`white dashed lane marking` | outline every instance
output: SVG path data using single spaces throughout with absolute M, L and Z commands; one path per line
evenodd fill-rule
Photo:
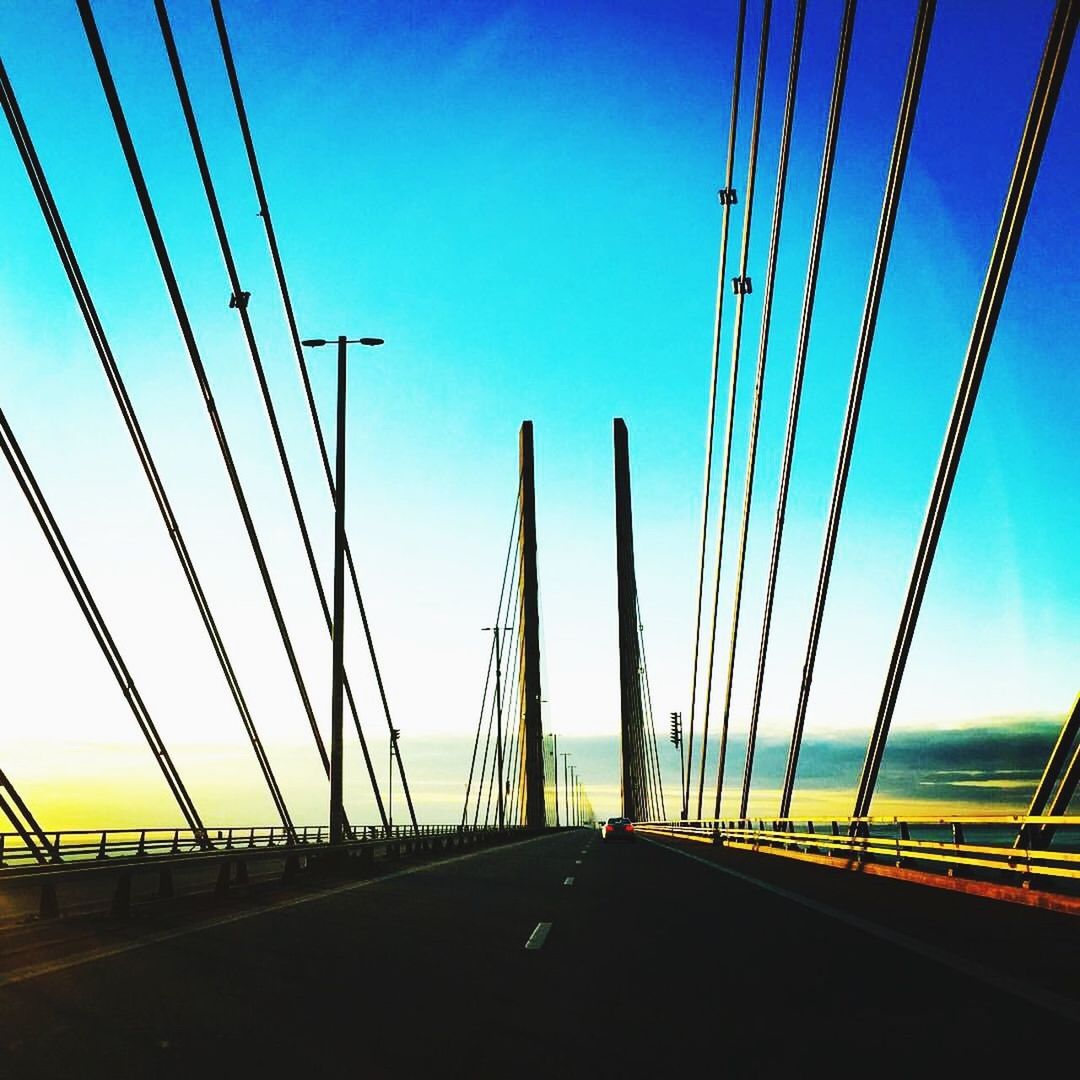
M 526 950 L 537 950 L 542 947 L 552 926 L 552 922 L 539 922 L 536 927 L 525 944 Z

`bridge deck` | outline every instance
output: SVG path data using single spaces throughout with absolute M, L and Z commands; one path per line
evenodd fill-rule
M 320 894 L 291 895 L 260 913 L 229 904 L 198 926 L 179 922 L 167 913 L 140 912 L 132 924 L 104 924 L 92 942 L 97 958 L 69 954 L 42 966 L 42 956 L 0 948 L 0 1075 L 23 1078 L 223 1075 L 232 1066 L 249 1075 L 303 1069 L 306 1075 L 421 1076 L 664 1076 L 711 1064 L 722 1075 L 775 1075 L 785 1066 L 804 1076 L 814 1060 L 841 1074 L 914 1067 L 931 1076 L 957 1065 L 1000 1069 L 1005 1061 L 1038 1063 L 1075 1040 L 1076 995 L 1077 925 L 1075 919 L 891 882 L 866 880 L 759 857 L 720 857 L 701 845 L 672 849 L 647 840 L 607 849 L 592 832 L 572 831 L 402 869 L 386 876 L 334 886 Z

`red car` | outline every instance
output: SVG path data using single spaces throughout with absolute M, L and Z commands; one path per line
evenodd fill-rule
M 607 819 L 601 830 L 601 838 L 605 843 L 610 842 L 632 841 L 634 837 L 634 826 L 628 818 L 622 817 Z

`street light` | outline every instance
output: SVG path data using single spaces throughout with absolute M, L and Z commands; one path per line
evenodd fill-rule
M 393 765 L 395 753 L 399 755 L 398 742 L 401 733 L 399 729 L 391 727 L 390 732 L 389 764 L 388 773 L 388 829 L 392 832 L 393 824 L 392 807 L 393 783 Z
M 564 820 L 567 827 L 571 825 L 570 814 L 569 789 L 569 775 L 568 758 L 572 755 L 568 752 L 562 752 L 561 756 L 564 758 L 564 797 L 566 809 Z
M 496 691 L 497 739 L 496 756 L 498 776 L 499 795 L 497 802 L 497 816 L 498 824 L 500 831 L 504 826 L 504 792 L 503 769 L 502 728 L 501 671 L 501 638 L 500 629 L 510 630 L 511 627 L 490 626 L 481 629 L 493 633 L 496 667 Z
M 351 339 L 341 336 L 337 338 L 337 401 L 334 562 L 332 642 L 332 704 L 330 778 L 330 816 L 329 827 L 331 844 L 341 844 L 345 838 L 345 822 L 343 784 L 344 582 L 345 508 L 346 355 L 348 345 L 381 346 L 384 339 L 372 337 Z M 321 347 L 331 343 L 326 339 L 306 339 L 301 342 L 306 347 Z
M 552 732 L 552 751 L 554 791 L 555 826 L 558 828 L 560 824 L 558 777 L 558 764 L 557 735 Z

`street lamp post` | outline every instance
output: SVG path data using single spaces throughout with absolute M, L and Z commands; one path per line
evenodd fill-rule
M 388 829 L 392 832 L 393 825 L 392 808 L 393 780 L 393 767 L 395 754 L 399 752 L 397 746 L 398 739 L 400 735 L 400 729 L 391 727 L 390 734 L 389 762 L 388 775 Z
M 570 755 L 565 750 L 563 753 L 563 799 L 566 803 L 566 813 L 563 819 L 566 823 L 566 827 L 570 828 L 570 771 L 567 759 Z
M 576 817 L 576 795 L 574 800 L 570 805 L 568 812 L 568 825 L 576 826 L 577 822 Z M 570 766 L 570 790 L 576 791 L 576 766 Z
M 345 838 L 345 821 L 343 787 L 344 584 L 345 504 L 346 367 L 347 346 L 356 343 L 366 346 L 383 345 L 383 338 L 348 339 L 341 335 L 337 340 L 337 373 L 334 565 L 333 594 L 330 786 L 329 830 L 331 844 L 342 844 Z M 325 339 L 306 339 L 301 343 L 306 347 L 321 347 L 330 343 Z
M 558 828 L 560 824 L 558 783 L 558 771 L 557 766 L 558 762 L 557 739 L 557 735 L 552 732 L 552 758 L 554 765 L 554 774 L 553 778 L 554 784 L 554 805 L 556 818 L 555 825 Z

